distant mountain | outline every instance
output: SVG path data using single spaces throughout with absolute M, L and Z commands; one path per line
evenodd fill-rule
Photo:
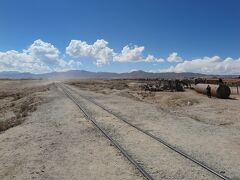
M 32 78 L 30 79 L 38 78 L 36 74 L 34 74 L 26 72 L 22 73 L 17 71 L 2 71 L 4 72 L 0 72 L 0 77 L 1 79 L 5 78 L 10 79 L 17 79 Z
M 187 73 L 189 72 L 183 73 L 176 73 L 172 72 L 160 73 L 153 73 L 142 71 L 135 71 L 127 73 L 121 73 L 101 72 L 91 72 L 83 70 L 69 70 L 71 71 L 61 72 L 55 72 L 40 74 L 25 73 L 18 72 L 16 71 L 0 72 L 0 77 L 1 79 L 5 78 L 14 79 L 41 79 L 39 78 L 48 79 L 119 79 L 117 78 L 126 79 L 139 79 L 144 78 L 144 79 L 148 78 L 152 79 L 153 78 L 167 78 L 171 79 L 178 78 L 182 78 L 187 77 L 185 78 L 196 77 L 204 77 L 207 75 L 195 73 Z
M 207 75 L 202 74 L 185 72 L 183 73 L 165 72 L 167 73 L 154 73 L 142 71 L 132 71 L 134 72 L 127 73 L 123 73 L 121 74 L 122 78 L 130 78 L 134 79 L 145 78 L 151 78 L 149 79 L 158 78 L 166 78 L 171 79 L 182 78 L 199 77 L 203 77 Z

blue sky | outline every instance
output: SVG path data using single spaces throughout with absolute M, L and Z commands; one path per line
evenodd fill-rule
M 0 0 L 0 71 L 16 70 L 39 73 L 53 71 L 62 71 L 72 69 L 83 69 L 93 71 L 127 72 L 133 70 L 141 70 L 157 72 L 169 71 L 180 72 L 190 71 L 211 74 L 239 74 L 240 66 L 240 0 L 234 0 L 112 0 L 43 0 L 39 1 L 27 0 Z

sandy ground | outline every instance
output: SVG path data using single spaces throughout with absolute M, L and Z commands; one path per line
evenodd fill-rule
M 48 91 L 51 84 L 51 82 L 38 80 L 0 80 L 0 115 L 1 113 L 0 120 L 0 132 L 3 131 L 20 124 L 24 121 L 29 114 L 37 109 L 37 105 L 39 105 L 45 101 L 45 100 L 40 94 L 43 92 Z
M 98 102 L 116 112 L 138 126 L 164 139 L 173 145 L 179 148 L 222 173 L 234 179 L 240 179 L 240 125 L 240 117 L 239 119 L 240 106 L 239 95 L 232 95 L 232 99 L 225 100 L 214 98 L 210 99 L 203 95 L 197 93 L 191 90 L 187 90 L 186 92 L 163 92 L 151 93 L 146 95 L 145 92 L 131 90 L 131 88 L 122 90 L 109 88 L 101 89 L 97 88 L 97 90 L 92 87 L 88 89 L 86 86 L 83 88 L 76 86 L 79 90 L 79 92 L 94 99 Z
M 140 174 L 110 143 L 105 137 L 94 128 L 92 124 L 85 120 L 82 114 L 72 102 L 68 98 L 52 86 L 50 91 L 44 92 L 40 95 L 47 99 L 47 102 L 38 106 L 37 110 L 31 113 L 22 124 L 4 131 L 0 135 L 0 180 L 21 179 L 82 179 L 142 179 Z
M 230 99 L 223 99 L 213 98 L 209 99 L 206 95 L 200 94 L 190 89 L 186 89 L 185 92 L 154 92 L 142 91 L 140 87 L 143 83 L 143 81 L 137 80 L 91 80 L 87 81 L 74 81 L 67 83 L 77 87 L 82 90 L 90 91 L 95 92 L 106 95 L 116 95 L 121 97 L 125 97 L 141 102 L 145 102 L 156 105 L 159 109 L 167 112 L 176 114 L 178 116 L 185 116 L 189 117 L 194 120 L 202 122 L 206 124 L 210 124 L 218 126 L 230 127 L 240 129 L 240 117 L 238 113 L 240 110 L 240 95 L 235 93 L 235 91 L 231 94 Z M 233 87 L 232 90 L 237 88 Z
M 240 122 L 239 115 L 240 103 L 238 94 L 231 97 L 234 99 L 224 100 L 214 98 L 210 99 L 191 90 L 179 93 L 171 92 L 164 92 L 148 93 L 139 90 L 138 86 L 141 82 L 128 81 L 127 83 L 116 81 L 87 81 L 70 87 L 76 90 L 75 96 L 79 98 L 82 104 L 110 135 L 116 140 L 156 179 L 218 179 L 205 170 L 168 149 L 155 141 L 123 123 L 118 119 L 89 102 L 79 97 L 78 93 L 84 94 L 112 110 L 136 125 L 163 139 L 225 175 L 236 180 L 240 179 Z M 35 108 L 27 108 L 22 112 L 27 111 L 26 117 L 21 115 L 21 123 L 0 132 L 0 179 L 104 179 L 144 179 L 141 175 L 115 147 L 89 122 L 85 118 L 76 106 L 58 89 L 48 81 L 1 81 L 0 116 L 2 122 L 8 119 L 7 112 L 11 112 L 14 117 L 22 106 L 32 107 L 33 103 Z
M 212 125 L 228 127 L 240 129 L 240 117 L 237 112 L 240 112 L 240 95 L 231 95 L 231 99 L 208 98 L 204 95 L 196 92 L 188 89 L 184 92 L 174 92 L 176 93 L 168 92 L 155 92 L 150 95 L 146 95 L 143 101 L 153 104 L 157 104 L 158 108 L 162 110 L 170 113 L 174 113 L 176 115 L 186 117 L 186 116 L 196 121 L 199 121 L 203 123 Z M 132 94 L 136 97 L 142 99 L 142 94 L 145 94 L 145 92 L 133 92 Z
M 74 93 L 75 97 L 77 97 L 80 102 L 97 121 L 98 124 L 102 127 L 116 140 L 139 162 L 140 162 L 147 171 L 152 175 L 154 179 L 214 179 L 218 179 L 211 174 L 207 171 L 186 159 L 173 152 L 161 144 L 130 126 L 116 118 L 108 113 L 103 111 L 102 109 L 78 96 L 77 93 Z

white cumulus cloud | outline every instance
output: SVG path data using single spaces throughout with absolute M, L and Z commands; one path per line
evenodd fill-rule
M 23 52 L 19 52 L 14 50 L 9 50 L 11 51 L 1 52 L 0 53 L 0 70 L 3 71 L 18 71 L 37 72 L 47 72 L 51 70 L 51 68 L 50 68 L 42 62 L 33 58 L 32 56 L 27 53 Z
M 145 50 L 144 46 L 140 46 L 140 47 L 136 45 L 132 47 L 128 46 L 123 47 L 121 53 L 116 54 L 113 59 L 114 61 L 123 62 L 142 62 L 140 61 L 148 62 L 160 62 L 158 63 L 165 61 L 161 58 L 157 58 L 150 54 L 146 57 L 143 56 L 144 48 Z
M 59 58 L 60 53 L 58 49 L 56 48 L 51 44 L 43 41 L 39 39 L 37 40 L 36 40 L 31 44 L 27 50 L 23 50 L 25 51 L 23 52 L 27 54 L 36 60 L 42 61 L 43 62 L 48 65 L 55 65 L 59 63 L 60 56 Z
M 88 44 L 87 42 L 79 40 L 71 40 L 71 41 L 66 49 L 66 54 L 67 54 L 72 57 L 79 58 L 91 58 L 96 60 L 96 65 L 101 66 L 106 64 L 110 62 L 110 61 L 121 62 L 139 62 L 143 61 L 148 62 L 163 62 L 164 60 L 160 58 L 156 58 L 152 55 L 148 55 L 146 58 L 143 56 L 144 46 L 138 46 L 136 45 L 132 47 L 128 46 L 128 45 L 123 47 L 122 51 L 120 53 L 116 53 L 112 48 L 108 47 L 108 42 L 102 39 L 98 40 L 92 44 Z
M 114 55 L 114 50 L 108 47 L 107 48 L 108 42 L 102 39 L 101 39 L 99 40 L 98 40 L 92 44 L 88 44 L 87 42 L 79 40 L 72 40 L 66 49 L 66 53 L 71 56 L 74 57 L 88 57 L 96 59 L 96 64 L 99 66 L 106 64 L 112 59 Z
M 178 57 L 178 53 L 174 52 L 172 53 L 171 53 L 167 59 L 169 62 L 182 62 L 183 60 L 183 58 L 179 56 Z
M 74 60 L 68 61 L 66 61 L 61 58 L 59 50 L 56 48 L 51 44 L 50 44 L 39 39 L 35 41 L 27 48 L 20 52 L 13 50 L 8 51 L 4 52 L 0 52 L 0 71 L 12 71 L 31 72 L 38 73 L 55 71 L 59 71 L 63 70 L 76 68 L 80 66 L 80 62 L 72 61 Z
M 160 58 L 156 58 L 152 55 L 148 55 L 145 60 L 147 62 L 160 62 L 158 63 L 164 62 L 164 59 Z
M 114 61 L 124 62 L 139 61 L 143 60 L 143 56 L 142 54 L 144 50 L 144 46 L 141 46 L 139 47 L 135 45 L 134 47 L 131 47 L 127 45 L 128 46 L 123 47 L 122 51 L 114 57 Z
M 189 61 L 185 60 L 184 62 L 179 63 L 175 66 L 171 66 L 170 68 L 159 70 L 162 72 L 191 72 L 207 74 L 239 74 L 240 72 L 240 58 L 236 59 L 230 58 L 230 57 L 223 59 L 218 56 L 214 56 L 212 57 L 205 57 L 197 59 L 194 59 Z
M 108 46 L 108 42 L 102 39 L 96 41 L 92 44 L 88 44 L 87 42 L 79 40 L 72 40 L 66 48 L 66 54 L 62 54 L 55 46 L 50 43 L 38 39 L 25 49 L 21 51 L 12 50 L 1 52 L 0 50 L 0 71 L 15 71 L 41 73 L 55 71 L 63 71 L 82 68 L 82 65 L 80 61 L 82 57 L 92 58 L 97 66 L 101 66 L 107 64 L 112 61 L 124 63 L 125 62 L 150 62 L 154 65 L 165 61 L 161 58 L 158 58 L 150 54 L 144 55 L 145 46 L 124 46 L 122 50 L 118 53 Z M 218 56 L 206 57 L 190 60 L 185 60 L 175 52 L 173 52 L 168 56 L 167 61 L 177 63 L 168 68 L 158 70 L 162 72 L 193 72 L 207 74 L 240 74 L 240 58 L 233 58 L 229 57 L 224 59 Z M 65 56 L 67 54 L 70 56 Z

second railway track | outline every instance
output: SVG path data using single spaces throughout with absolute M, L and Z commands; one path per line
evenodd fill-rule
M 182 151 L 172 145 L 160 138 L 155 136 L 147 131 L 138 127 L 116 113 L 100 104 L 90 98 L 80 94 L 71 88 L 68 88 L 70 87 L 63 85 L 59 85 L 63 88 L 66 88 L 69 94 L 69 90 L 70 91 L 72 91 L 79 95 L 82 98 L 90 102 L 99 107 L 105 111 L 111 114 L 128 125 L 134 128 L 140 132 L 146 135 L 160 143 L 167 147 L 173 151 L 177 153 L 183 157 L 200 166 L 209 172 L 220 178 L 220 179 L 229 180 L 230 178 L 225 176 L 221 174 L 217 171 L 203 163 L 194 158 Z M 133 159 L 133 163 L 131 160 L 131 158 L 129 155 L 125 155 L 121 150 L 121 147 L 120 150 L 136 167 L 136 165 L 138 165 L 137 169 L 148 179 L 153 179 L 141 166 L 141 165 L 134 160 Z M 81 109 L 88 118 L 90 118 L 85 111 L 81 108 Z M 73 96 L 70 95 L 70 94 L 67 95 L 72 97 L 71 98 L 74 102 Z M 102 133 L 106 136 L 107 134 L 106 132 L 104 133 L 105 132 Z M 98 123 L 94 122 L 96 123 L 92 122 L 96 125 Z M 115 146 L 119 149 L 116 145 Z

